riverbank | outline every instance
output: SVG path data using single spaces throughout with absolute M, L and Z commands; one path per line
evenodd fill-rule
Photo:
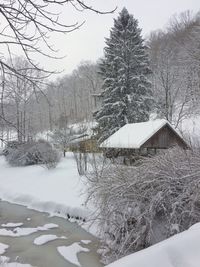
M 67 153 L 65 158 L 63 158 L 56 168 L 51 170 L 48 170 L 40 166 L 12 167 L 8 165 L 3 156 L 0 156 L 0 199 L 25 206 L 42 212 L 47 212 L 51 215 L 59 216 L 73 220 L 85 221 L 89 217 L 90 211 L 85 205 L 85 193 L 84 178 L 79 176 L 74 158 L 72 153 Z

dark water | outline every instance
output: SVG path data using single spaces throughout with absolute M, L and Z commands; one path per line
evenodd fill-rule
M 43 267 L 73 267 L 77 266 L 86 267 L 102 267 L 102 265 L 99 261 L 99 258 L 96 252 L 98 247 L 98 241 L 95 237 L 88 233 L 75 223 L 71 223 L 64 219 L 56 217 L 51 217 L 47 214 L 28 209 L 22 206 L 11 204 L 0 200 L 0 229 L 5 228 L 8 230 L 14 229 L 1 226 L 2 224 L 11 223 L 24 223 L 20 228 L 34 228 L 51 223 L 56 224 L 60 227 L 44 231 L 40 231 L 26 236 L 14 237 L 0 235 L 0 242 L 9 245 L 9 247 L 3 255 L 9 257 L 11 262 L 15 262 L 31 264 L 32 266 Z M 79 265 L 74 265 L 62 257 L 57 250 L 57 247 L 62 246 L 69 246 L 74 243 L 78 243 L 83 248 L 89 249 L 89 252 L 81 252 L 77 254 Z M 43 245 L 38 246 L 34 244 L 34 239 L 42 235 L 46 235 L 49 234 L 53 234 L 59 236 L 64 236 L 68 239 L 60 239 L 48 242 Z M 80 240 L 91 240 L 90 244 L 85 244 Z

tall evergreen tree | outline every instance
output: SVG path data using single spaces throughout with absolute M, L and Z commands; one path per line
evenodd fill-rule
M 147 77 L 150 72 L 148 58 L 141 34 L 141 30 L 138 26 L 138 21 L 133 16 L 129 14 L 126 8 L 123 8 L 118 18 L 114 20 L 114 26 L 110 32 L 110 37 L 106 39 L 106 46 L 104 50 L 104 58 L 100 65 L 101 74 L 104 81 L 103 85 L 102 100 L 102 104 L 100 109 L 94 113 L 94 117 L 98 123 L 98 130 L 100 137 L 99 142 L 103 141 L 125 124 L 129 123 L 145 121 L 149 120 L 149 114 L 152 103 L 151 84 Z

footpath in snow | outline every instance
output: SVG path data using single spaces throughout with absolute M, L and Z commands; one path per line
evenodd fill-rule
M 5 160 L 3 156 L 0 156 L 0 199 L 14 203 L 19 204 L 44 212 L 48 212 L 52 215 L 57 215 L 65 218 L 69 218 L 69 216 L 85 218 L 89 215 L 89 210 L 84 205 L 85 198 L 84 191 L 84 184 L 77 171 L 76 164 L 72 153 L 67 153 L 66 157 L 58 165 L 56 169 L 48 170 L 40 166 L 14 167 L 10 167 Z

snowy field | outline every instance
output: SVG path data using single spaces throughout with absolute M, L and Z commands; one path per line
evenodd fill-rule
M 23 205 L 41 211 L 49 212 L 52 215 L 58 215 L 66 218 L 70 216 L 86 218 L 89 213 L 88 209 L 84 206 L 85 195 L 83 194 L 84 190 L 84 184 L 77 171 L 76 164 L 72 153 L 67 153 L 66 158 L 62 160 L 56 168 L 52 170 L 48 170 L 40 166 L 16 167 L 10 167 L 6 162 L 3 156 L 0 156 L 0 198 L 9 202 Z

